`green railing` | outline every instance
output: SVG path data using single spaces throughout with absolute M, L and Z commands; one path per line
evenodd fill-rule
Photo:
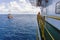
M 60 17 L 54 16 L 47 16 L 47 18 L 52 18 L 58 20 L 60 20 Z
M 41 16 L 37 16 L 37 20 L 40 33 L 41 39 L 42 40 L 60 40 L 59 36 L 60 38 L 60 31 L 57 30 L 59 29 L 57 29 L 51 24 L 46 21 L 45 22 L 45 18 Z M 53 17 L 52 17 L 54 19 L 58 19 Z M 50 16 L 49 18 L 51 18 Z

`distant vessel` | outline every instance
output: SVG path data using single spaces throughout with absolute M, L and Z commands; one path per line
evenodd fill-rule
M 8 18 L 10 19 L 14 17 L 10 14 L 8 14 Z
M 8 17 L 10 19 L 14 17 L 11 15 L 11 10 L 7 11 L 9 12 Z

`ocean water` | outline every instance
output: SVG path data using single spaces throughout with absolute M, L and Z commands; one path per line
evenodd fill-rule
M 11 19 L 6 18 L 9 16 L 6 14 L 0 14 L 0 40 L 36 40 L 36 30 L 37 24 L 36 15 L 32 14 L 13 14 L 13 18 Z

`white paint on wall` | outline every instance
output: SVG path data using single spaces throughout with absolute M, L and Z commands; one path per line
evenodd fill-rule
M 53 0 L 50 2 L 54 2 L 52 4 L 45 8 L 47 8 L 47 15 L 56 15 L 55 10 L 56 3 L 60 1 L 60 0 Z

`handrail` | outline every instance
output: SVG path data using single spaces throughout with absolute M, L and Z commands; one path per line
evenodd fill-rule
M 45 24 L 43 19 L 42 16 L 38 15 L 40 16 L 37 16 L 37 20 L 39 28 L 41 31 L 42 40 L 45 40 L 44 29 Z M 40 28 L 40 26 L 41 26 L 41 27 Z
M 52 18 L 58 20 L 60 20 L 60 17 L 54 16 L 47 16 L 48 18 Z
M 52 40 L 54 40 L 54 39 L 50 33 L 45 27 L 45 17 L 44 20 L 42 16 L 37 16 L 37 18 L 39 29 L 41 29 L 41 32 L 42 40 L 46 40 L 44 32 L 44 28 L 46 30 Z M 39 17 L 40 17 L 40 18 L 39 19 Z M 40 26 L 41 26 L 41 27 L 40 28 Z

